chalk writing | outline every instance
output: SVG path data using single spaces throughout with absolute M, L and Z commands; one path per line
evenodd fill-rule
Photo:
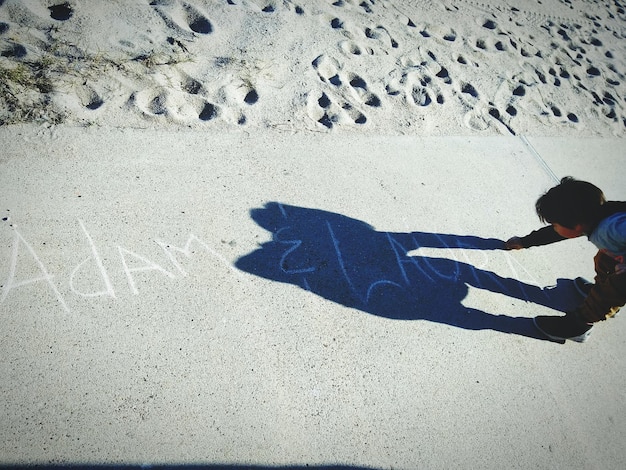
M 33 286 L 40 287 L 40 295 L 48 295 L 58 303 L 62 311 L 70 312 L 69 295 L 84 299 L 115 299 L 124 294 L 136 296 L 149 291 L 148 281 L 160 282 L 184 278 L 190 274 L 188 260 L 202 252 L 212 269 L 217 266 L 227 269 L 240 280 L 245 272 L 280 282 L 295 284 L 307 291 L 337 303 L 376 315 L 394 319 L 425 319 L 469 329 L 488 328 L 530 336 L 527 323 L 511 324 L 508 320 L 465 307 L 462 302 L 471 286 L 562 310 L 560 301 L 542 289 L 529 271 L 507 252 L 501 251 L 512 276 L 507 278 L 486 270 L 490 260 L 483 250 L 501 250 L 502 242 L 497 240 L 422 232 L 396 233 L 375 230 L 366 223 L 339 214 L 272 203 L 268 203 L 265 207 L 251 211 L 252 219 L 272 233 L 271 241 L 262 244 L 259 249 L 238 259 L 234 265 L 217 250 L 191 232 L 184 243 L 177 245 L 157 238 L 148 240 L 156 245 L 160 258 L 117 244 L 107 250 L 109 257 L 105 257 L 83 221 L 77 220 L 88 255 L 68 264 L 71 269 L 58 268 L 59 260 L 55 259 L 54 270 L 47 268 L 45 261 L 27 240 L 22 231 L 14 227 L 6 280 L 1 287 L 0 306 L 14 296 L 15 291 Z M 480 253 L 479 263 L 470 262 L 468 252 Z
M 101 258 L 93 240 L 86 228 L 83 221 L 79 219 L 78 221 L 84 234 L 87 239 L 92 255 L 79 264 L 71 273 L 69 283 L 71 290 L 76 294 L 83 297 L 93 297 L 104 296 L 106 295 L 115 298 L 115 294 L 114 289 L 107 271 L 104 266 Z M 74 280 L 76 275 L 86 263 L 92 260 L 94 261 L 104 283 L 105 289 L 91 293 L 85 293 L 78 290 L 75 286 Z
M 150 271 L 158 271 L 170 278 L 174 278 L 177 277 L 157 264 L 138 254 L 119 246 L 117 247 L 121 258 L 123 267 L 130 287 L 133 294 L 137 295 L 138 291 L 132 273 Z M 127 261 L 127 256 L 131 256 L 137 260 L 141 261 L 144 264 L 130 268 Z
M 286 260 L 289 255 L 296 250 L 302 245 L 302 240 L 283 240 L 280 238 L 282 233 L 289 230 L 289 227 L 283 227 L 276 232 L 273 237 L 275 242 L 286 245 L 291 247 L 285 251 L 279 262 L 280 269 L 287 274 L 300 274 L 314 272 L 316 268 L 310 267 L 295 269 L 290 269 L 286 267 Z
M 368 303 L 372 292 L 375 287 L 382 285 L 390 285 L 400 287 L 396 282 L 385 279 L 380 279 L 376 280 L 369 285 L 365 296 L 359 295 L 348 274 L 343 260 L 339 246 L 339 242 L 332 228 L 330 223 L 326 220 L 327 227 L 330 234 L 341 269 L 342 272 L 350 287 L 353 292 L 364 304 Z
M 411 234 L 402 238 L 411 243 L 410 249 L 397 239 L 399 235 L 386 232 L 382 232 L 388 244 L 399 275 L 401 279 L 394 280 L 387 278 L 369 279 L 361 290 L 352 278 L 344 254 L 339 237 L 330 222 L 322 221 L 326 228 L 326 234 L 331 241 L 333 254 L 341 275 L 351 293 L 364 305 L 368 304 L 376 288 L 383 286 L 391 286 L 402 289 L 411 286 L 415 281 L 411 281 L 408 269 L 414 269 L 418 274 L 417 279 L 422 282 L 426 280 L 433 282 L 440 280 L 458 282 L 461 277 L 461 265 L 466 266 L 466 278 L 469 271 L 477 286 L 485 282 L 485 277 L 489 278 L 491 283 L 504 291 L 505 287 L 496 274 L 483 271 L 489 262 L 487 257 L 483 252 L 483 263 L 479 266 L 472 266 L 466 252 L 462 253 L 468 263 L 460 263 L 451 248 L 472 249 L 471 245 L 461 243 L 450 244 L 437 234 L 432 234 L 437 240 L 437 246 L 446 250 L 449 257 L 449 263 L 442 264 L 440 259 L 432 259 L 427 256 L 406 256 L 410 252 L 415 255 L 421 253 L 420 240 Z M 318 239 L 305 241 L 293 236 L 294 229 L 290 224 L 275 230 L 272 241 L 286 247 L 277 261 L 281 272 L 290 276 L 309 274 L 314 275 L 318 268 L 314 266 L 292 268 L 299 263 L 292 259 L 298 255 L 298 249 L 310 256 L 312 248 L 305 245 L 312 242 L 323 246 L 323 240 Z M 504 253 L 512 273 L 517 280 L 530 283 L 535 286 L 540 285 L 521 264 Z M 386 267 L 387 275 L 394 275 L 389 259 L 381 259 L 380 264 Z M 301 279 L 304 290 L 312 290 L 307 277 L 303 275 Z M 362 271 L 355 274 L 362 285 L 367 273 Z M 287 212 L 283 205 L 279 205 L 281 214 L 288 224 Z M 520 291 L 524 300 L 530 299 L 520 283 Z M 447 268 L 453 267 L 449 272 L 437 267 L 437 262 Z M 521 271 L 526 275 L 525 279 L 518 278 Z
M 35 251 L 17 229 L 14 225 L 14 232 L 15 234 L 10 262 L 9 274 L 6 282 L 4 283 L 2 296 L 0 303 L 3 303 L 11 290 L 21 287 L 40 282 L 45 282 L 52 291 L 58 301 L 61 305 L 64 311 L 69 312 L 69 309 L 63 297 L 53 281 L 53 276 L 49 274 L 44 264 L 37 255 Z M 16 276 L 17 262 L 20 245 L 24 245 L 38 267 L 42 275 L 37 277 L 16 282 L 15 278 Z
M 189 275 L 176 255 L 183 255 L 189 260 L 194 254 L 193 247 L 198 246 L 239 277 L 243 276 L 223 256 L 194 234 L 190 234 L 182 248 L 155 238 L 155 241 L 172 265 L 165 267 L 134 251 L 122 246 L 116 246 L 120 264 L 131 294 L 139 296 L 139 289 L 135 278 L 142 273 L 155 273 L 170 279 L 182 278 Z M 61 306 L 62 310 L 69 313 L 70 309 L 61 288 L 63 283 L 57 283 L 59 275 L 53 276 L 47 268 L 44 262 L 16 226 L 13 226 L 13 238 L 7 279 L 2 285 L 0 304 L 3 304 L 14 290 L 31 285 L 42 284 L 48 289 Z M 110 263 L 106 266 L 93 238 L 82 220 L 77 220 L 91 253 L 70 270 L 67 285 L 70 293 L 82 298 L 93 298 L 102 297 L 117 298 L 116 289 L 111 278 L 110 271 L 115 266 Z M 18 280 L 20 254 L 26 252 L 38 271 L 36 276 L 25 279 Z M 100 285 L 92 291 L 79 287 L 80 281 L 89 266 L 97 273 Z
M 251 210 L 252 220 L 272 234 L 271 241 L 264 243 L 256 250 L 238 259 L 235 266 L 241 270 L 270 280 L 297 285 L 307 291 L 334 302 L 382 317 L 407 320 L 420 319 L 444 323 L 468 329 L 493 329 L 536 337 L 530 321 L 511 322 L 515 318 L 491 314 L 463 305 L 470 287 L 499 294 L 561 310 L 571 303 L 571 281 L 558 283 L 555 287 L 542 288 L 530 272 L 505 250 L 501 240 L 423 232 L 396 233 L 376 230 L 364 222 L 336 213 L 269 202 L 264 207 Z M 508 267 L 509 278 L 486 269 L 493 260 L 501 270 Z M 492 257 L 487 256 L 486 251 L 499 254 Z M 470 258 L 476 258 L 478 262 L 472 263 Z
M 188 273 L 183 268 L 177 258 L 174 256 L 173 252 L 177 252 L 183 254 L 187 259 L 191 258 L 193 254 L 192 243 L 194 243 L 198 245 L 218 260 L 225 266 L 229 268 L 234 274 L 241 278 L 241 273 L 234 268 L 230 262 L 204 242 L 193 234 L 190 234 L 183 248 L 178 247 L 157 239 L 156 242 L 163 249 L 170 260 L 182 276 L 186 276 Z
M 410 281 L 404 266 L 409 265 L 418 269 L 422 275 L 426 277 L 430 282 L 434 280 L 428 273 L 421 268 L 415 257 L 406 257 L 401 254 L 409 252 L 387 232 L 386 235 L 387 239 L 393 251 L 399 269 L 406 285 L 410 285 Z

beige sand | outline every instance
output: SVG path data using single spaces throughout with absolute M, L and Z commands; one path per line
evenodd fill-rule
M 0 73 L 2 77 L 0 123 L 28 121 L 141 128 L 183 126 L 201 130 L 243 129 L 251 132 L 271 128 L 295 132 L 348 132 L 420 135 L 499 134 L 621 136 L 625 130 L 625 15 L 623 3 L 579 0 L 522 1 L 499 0 L 488 2 L 457 0 L 361 1 L 193 0 L 115 1 L 7 0 L 0 2 Z

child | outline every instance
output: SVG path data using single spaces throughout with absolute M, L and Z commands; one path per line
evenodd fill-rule
M 586 298 L 578 308 L 562 317 L 540 316 L 534 317 L 534 323 L 539 330 L 551 339 L 560 340 L 570 339 L 581 343 L 586 340 L 594 323 L 612 317 L 626 301 L 626 202 L 606 201 L 603 192 L 591 183 L 577 180 L 571 177 L 564 177 L 561 182 L 538 199 L 536 203 L 536 211 L 541 221 L 550 224 L 523 237 L 514 237 L 505 242 L 505 249 L 512 250 L 544 245 L 570 238 L 585 235 L 599 250 L 594 259 L 596 275 L 594 284 L 589 283 L 580 278 L 576 280 L 577 287 L 586 291 Z

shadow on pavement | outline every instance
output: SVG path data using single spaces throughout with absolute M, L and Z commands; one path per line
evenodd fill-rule
M 292 206 L 271 202 L 260 208 L 251 210 L 251 217 L 260 226 L 272 233 L 272 240 L 261 245 L 257 250 L 240 258 L 235 264 L 238 269 L 270 280 L 297 285 L 303 289 L 342 305 L 385 318 L 401 320 L 424 320 L 450 325 L 469 330 L 491 330 L 538 339 L 548 340 L 535 329 L 530 318 L 512 317 L 501 314 L 492 314 L 462 305 L 470 286 L 563 311 L 574 308 L 579 300 L 572 281 L 559 279 L 556 286 L 544 289 L 512 278 L 504 278 L 494 273 L 454 259 L 407 255 L 421 247 L 480 250 L 502 250 L 504 243 L 500 240 L 466 236 L 422 232 L 400 233 L 379 232 L 364 222 L 331 212 Z

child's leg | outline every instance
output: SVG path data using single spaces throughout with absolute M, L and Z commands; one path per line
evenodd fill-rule
M 595 283 L 589 294 L 581 305 L 575 312 L 579 318 L 589 323 L 600 321 L 613 316 L 621 306 L 626 305 L 626 274 L 615 274 L 615 267 L 618 263 L 611 257 L 600 252 L 594 258 L 596 272 Z

